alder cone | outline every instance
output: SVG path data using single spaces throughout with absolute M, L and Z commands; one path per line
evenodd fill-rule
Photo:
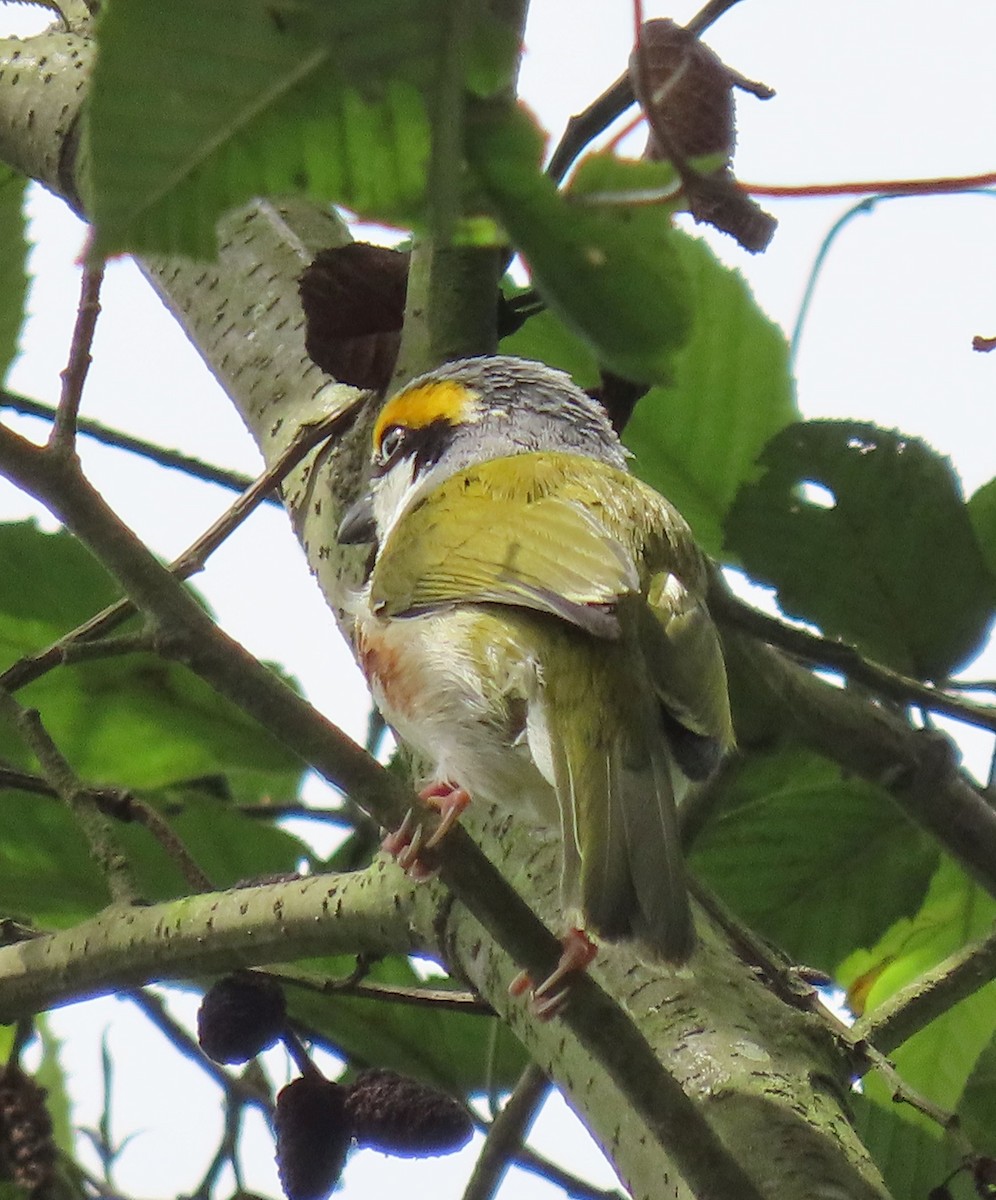
M 346 1089 L 315 1074 L 295 1079 L 278 1093 L 275 1109 L 276 1158 L 281 1186 L 289 1200 L 320 1200 L 329 1194 L 340 1176 L 352 1138 L 350 1124 L 345 1111 Z
M 48 1193 L 54 1181 L 57 1154 L 51 1120 L 45 1102 L 46 1090 L 38 1085 L 13 1062 L 0 1069 L 0 1181 L 8 1180 L 32 1197 L 43 1197 Z
M 646 158 L 664 159 L 669 157 L 668 149 L 686 159 L 701 155 L 721 153 L 727 160 L 732 156 L 735 144 L 735 111 L 732 73 L 713 51 L 685 28 L 668 19 L 655 19 L 644 23 L 641 30 L 640 43 L 631 56 L 629 70 L 634 92 L 647 117 L 651 133 L 645 153 Z
M 437 1155 L 456 1151 L 468 1142 L 473 1132 L 472 1122 L 464 1108 L 446 1093 L 410 1078 L 382 1068 L 374 1068 L 361 1073 L 348 1091 L 345 1108 L 358 1144 L 401 1156 Z
M 281 988 L 276 982 L 261 974 L 248 971 L 238 971 L 218 980 L 204 995 L 197 1016 L 198 1039 L 204 1053 L 216 1062 L 228 1064 L 244 1063 L 274 1045 L 283 1032 L 286 1024 L 286 1002 Z

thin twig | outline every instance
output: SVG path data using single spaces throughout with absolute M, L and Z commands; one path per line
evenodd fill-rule
M 192 477 L 221 486 L 229 490 L 241 492 L 251 485 L 252 479 L 246 475 L 207 463 L 178 451 L 162 447 L 91 419 L 77 417 L 77 433 L 105 445 L 124 450 L 147 459 L 163 467 L 177 470 Z M 22 414 L 51 422 L 55 420 L 57 409 L 51 406 L 0 388 L 0 407 Z M 274 496 L 268 496 L 263 502 L 279 506 L 279 500 Z
M 975 939 L 876 1006 L 872 1012 L 856 1021 L 852 1029 L 855 1038 L 869 1041 L 886 1055 L 940 1016 L 996 978 L 996 930 L 982 938 Z
M 92 790 L 83 785 L 44 727 L 37 711 L 23 706 L 5 689 L 0 688 L 0 713 L 18 732 L 37 759 L 44 777 L 70 810 L 89 844 L 91 856 L 104 875 L 113 901 L 124 904 L 134 904 L 139 897 L 126 856 L 113 834 L 109 821 L 96 802 Z
M 196 894 L 214 890 L 214 883 L 200 867 L 176 832 L 154 807 L 124 789 L 98 789 L 94 794 L 101 810 L 111 816 L 124 821 L 134 821 L 147 830 L 179 869 L 185 881 Z
M 323 442 L 344 432 L 354 421 L 366 399 L 366 394 L 360 394 L 352 403 L 335 415 L 302 426 L 288 447 L 262 475 L 257 478 L 214 524 L 171 564 L 169 569 L 180 579 L 185 579 L 202 569 L 208 558 L 310 452 Z M 42 651 L 19 660 L 0 675 L 0 686 L 12 692 L 26 686 L 66 660 L 66 653 L 78 643 L 94 641 L 104 637 L 136 612 L 135 606 L 129 599 L 122 599 L 109 606 Z
M 281 1033 L 281 1039 L 288 1054 L 303 1077 L 322 1077 L 322 1073 L 313 1061 L 302 1040 L 294 1030 L 287 1028 Z
M 17 790 L 58 799 L 58 794 L 49 782 L 39 775 L 4 766 L 0 770 L 0 791 L 9 790 Z
M 741 188 L 752 195 L 773 198 L 811 198 L 856 195 L 874 196 L 921 195 L 948 194 L 996 186 L 996 172 L 986 174 L 898 180 L 855 181 L 819 184 L 767 185 L 741 182 Z
M 548 1078 L 538 1065 L 530 1063 L 523 1072 L 502 1110 L 491 1124 L 483 1146 L 463 1195 L 463 1200 L 492 1200 L 510 1166 L 520 1151 L 528 1135 L 529 1130 L 551 1086 Z
M 104 264 L 102 260 L 92 264 L 88 262 L 83 267 L 80 297 L 71 343 L 68 363 L 61 375 L 62 384 L 60 400 L 47 445 L 51 452 L 66 455 L 75 453 L 76 424 L 87 374 L 92 361 L 91 350 L 96 323 L 100 310 L 100 290 L 104 273 Z
M 889 1059 L 868 1042 L 859 1042 L 854 1045 L 855 1052 L 866 1059 L 868 1067 L 875 1070 L 888 1084 L 894 1102 L 907 1104 L 937 1124 L 955 1143 L 958 1153 L 963 1157 L 974 1155 L 974 1148 L 961 1131 L 957 1114 L 941 1108 L 906 1082 Z
M 100 813 L 115 820 L 127 823 L 136 822 L 148 830 L 166 853 L 178 867 L 185 880 L 194 892 L 206 892 L 214 890 L 214 884 L 198 865 L 170 825 L 154 807 L 124 789 L 104 787 L 86 787 L 81 785 L 82 792 L 86 794 Z M 18 790 L 57 799 L 61 794 L 48 780 L 38 775 L 6 767 L 0 767 L 0 790 Z
M 290 967 L 269 967 L 266 974 L 282 983 L 322 995 L 348 995 L 376 1001 L 403 1004 L 415 1007 L 429 1007 L 485 1015 L 494 1015 L 490 1005 L 473 992 L 448 989 L 372 983 L 364 980 L 361 974 L 355 973 L 345 978 L 331 978 Z
M 905 705 L 916 705 L 996 732 L 996 707 L 985 706 L 959 699 L 865 658 L 851 644 L 827 638 L 787 624 L 752 607 L 739 599 L 727 587 L 717 585 L 710 588 L 710 608 L 717 618 L 797 657 L 814 667 L 838 671 L 849 679 L 862 684 L 877 694 Z
M 584 110 L 570 118 L 547 167 L 547 174 L 558 183 L 564 179 L 571 165 L 589 143 L 606 129 L 634 103 L 636 99 L 628 69 Z
M 737 0 L 711 0 L 686 24 L 685 28 L 698 37 L 739 1 Z
M 603 132 L 635 102 L 636 97 L 628 69 L 583 111 L 570 117 L 547 167 L 547 174 L 558 183 L 563 180 L 572 164 L 588 144 Z M 738 0 L 710 0 L 700 12 L 688 22 L 685 28 L 698 37 Z

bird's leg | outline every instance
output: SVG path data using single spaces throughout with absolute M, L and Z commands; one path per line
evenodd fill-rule
M 527 972 L 523 971 L 510 984 L 509 993 L 514 996 L 521 996 L 532 988 L 531 1006 L 536 1017 L 542 1021 L 548 1021 L 562 1010 L 570 992 L 569 976 L 584 970 L 596 956 L 598 950 L 584 932 L 574 928 L 562 940 L 563 950 L 557 965 L 549 977 L 536 987 L 532 987 L 532 981 Z
M 409 811 L 399 828 L 385 837 L 381 844 L 382 849 L 394 857 L 403 870 L 414 880 L 422 881 L 430 878 L 436 873 L 420 860 L 423 852 L 437 846 L 457 821 L 470 800 L 469 794 L 462 788 L 445 780 L 428 785 L 419 792 L 420 799 L 439 813 L 438 825 L 427 839 L 421 825 L 417 823 L 413 809 Z

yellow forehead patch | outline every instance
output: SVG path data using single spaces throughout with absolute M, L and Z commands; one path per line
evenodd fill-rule
M 478 397 L 477 393 L 458 382 L 444 380 L 437 382 L 429 382 L 401 392 L 386 404 L 379 415 L 373 430 L 373 446 L 375 451 L 379 449 L 385 430 L 396 425 L 414 429 L 422 428 L 438 420 L 444 420 L 454 425 L 468 419 Z

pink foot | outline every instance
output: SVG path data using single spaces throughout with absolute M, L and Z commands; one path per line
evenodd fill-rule
M 596 947 L 581 930 L 572 929 L 562 941 L 563 951 L 556 967 L 549 977 L 536 987 L 532 987 L 532 981 L 527 972 L 520 973 L 509 986 L 509 993 L 513 996 L 521 996 L 532 989 L 531 1007 L 536 1017 L 542 1021 L 548 1021 L 561 1012 L 569 996 L 570 990 L 570 976 L 584 970 L 598 953 Z
M 425 849 L 431 849 L 438 845 L 457 821 L 470 802 L 470 795 L 465 789 L 447 781 L 440 781 L 427 786 L 419 792 L 420 799 L 439 813 L 439 822 L 425 844 Z
M 436 872 L 421 860 L 423 852 L 435 848 L 459 819 L 460 815 L 470 802 L 469 794 L 464 789 L 444 781 L 429 785 L 419 792 L 420 799 L 439 813 L 439 820 L 433 832 L 426 838 L 421 825 L 417 823 L 414 812 L 410 809 L 398 830 L 387 835 L 381 843 L 382 849 L 395 858 L 400 866 L 410 878 L 420 882 L 432 878 Z

